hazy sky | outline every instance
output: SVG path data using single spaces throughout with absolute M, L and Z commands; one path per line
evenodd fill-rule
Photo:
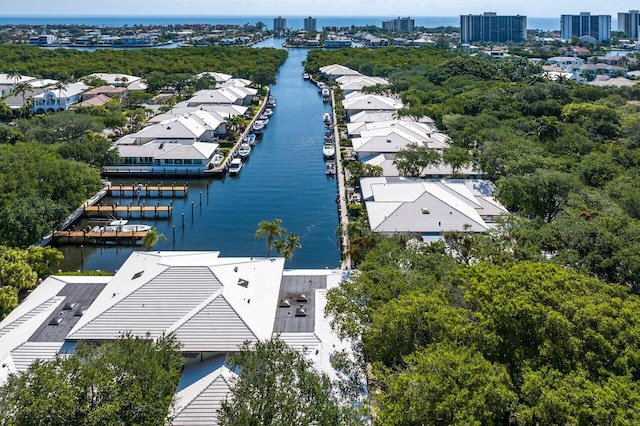
M 610 1 L 594 0 L 490 0 L 323 0 L 319 1 L 299 0 L 0 0 L 0 15 L 32 15 L 36 16 L 59 15 L 233 15 L 255 16 L 266 15 L 298 16 L 302 15 L 325 16 L 341 15 L 346 16 L 456 16 L 462 14 L 476 14 L 488 11 L 493 11 L 499 14 L 519 14 L 534 17 L 558 17 L 562 14 L 577 14 L 582 11 L 587 11 L 593 14 L 607 14 L 617 18 L 617 12 L 626 12 L 632 9 L 640 9 L 640 4 L 636 1 L 614 0 Z

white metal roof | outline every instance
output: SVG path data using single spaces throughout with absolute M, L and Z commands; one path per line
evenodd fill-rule
M 216 89 L 214 90 L 202 90 L 195 93 L 186 103 L 190 106 L 195 106 L 203 104 L 232 104 L 245 97 L 227 89 Z
M 332 76 L 358 75 L 362 75 L 359 72 L 345 66 L 337 64 L 331 64 L 333 65 L 324 66 L 319 69 L 320 72 L 327 75 Z
M 115 85 L 126 84 L 128 85 L 134 83 L 139 82 L 143 79 L 140 77 L 131 75 L 116 73 L 94 73 L 89 75 L 89 77 L 96 77 L 105 81 L 110 85 Z
M 79 95 L 87 90 L 88 86 L 81 82 L 76 83 L 72 83 L 65 85 L 63 89 L 51 89 L 37 95 L 32 98 L 36 99 L 43 99 L 49 93 L 59 99 L 68 98 Z
M 224 366 L 222 366 L 202 378 L 188 387 L 176 393 L 175 398 L 175 405 L 172 411 L 172 426 L 186 426 L 203 425 L 214 426 L 218 424 L 217 419 L 219 410 L 223 401 L 230 395 L 230 388 L 237 375 Z
M 344 109 L 348 111 L 352 110 L 361 111 L 367 110 L 370 111 L 394 111 L 399 109 L 403 106 L 400 100 L 380 95 L 368 94 L 363 94 L 360 92 L 353 92 L 345 96 L 345 99 L 342 101 Z
M 219 258 L 218 253 L 184 252 L 158 252 L 150 253 L 134 252 L 125 263 L 69 334 L 69 339 L 112 339 L 127 331 L 140 335 L 149 332 L 153 337 L 165 332 L 175 331 L 180 339 L 185 339 L 185 348 L 197 350 L 224 344 L 228 347 L 233 343 L 215 343 L 215 337 L 227 339 L 231 342 L 241 341 L 252 334 L 258 338 L 269 338 L 272 329 L 284 259 L 253 260 L 245 258 Z M 207 337 L 201 327 L 206 316 L 214 335 Z M 248 286 L 239 285 L 240 280 L 246 281 Z
M 388 121 L 393 119 L 395 112 L 383 111 L 362 111 L 355 114 L 349 119 L 351 123 L 361 122 L 365 123 L 369 122 Z
M 10 76 L 6 73 L 0 73 L 0 85 L 7 85 L 12 87 L 17 84 L 19 83 L 32 81 L 36 79 L 35 77 L 25 76 L 21 76 L 17 75 L 12 77 Z
M 377 232 L 391 233 L 398 232 L 414 232 L 430 234 L 454 230 L 462 231 L 466 229 L 473 232 L 485 232 L 490 226 L 486 219 L 508 212 L 489 193 L 492 187 L 482 184 L 482 180 L 425 181 L 409 179 L 368 178 L 360 180 L 369 218 L 371 229 Z

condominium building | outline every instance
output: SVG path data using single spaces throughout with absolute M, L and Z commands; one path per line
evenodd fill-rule
M 638 29 L 640 25 L 640 10 L 631 10 L 628 12 L 622 12 L 618 13 L 618 31 L 626 33 L 630 38 L 634 39 L 638 39 L 639 34 Z
M 409 32 L 413 32 L 415 28 L 415 20 L 408 17 L 403 18 L 399 17 L 397 19 L 393 19 L 382 22 L 382 29 L 390 31 Z
M 308 18 L 304 18 L 303 29 L 308 32 L 313 32 L 317 31 L 317 19 L 312 17 L 306 17 Z
M 481 15 L 460 15 L 461 29 L 461 39 L 462 43 L 480 42 L 483 43 L 502 43 L 511 42 L 518 43 L 526 40 L 527 17 L 518 15 L 514 16 L 498 15 L 494 12 L 486 12 Z
M 287 29 L 287 22 L 286 18 L 283 18 L 279 16 L 273 19 L 273 26 L 274 34 L 277 36 L 282 36 L 286 33 Z
M 610 39 L 611 25 L 611 15 L 592 15 L 588 12 L 582 12 L 578 15 L 561 15 L 561 37 L 564 39 L 569 39 L 573 36 L 581 37 L 586 36 L 592 37 L 598 41 L 607 41 Z

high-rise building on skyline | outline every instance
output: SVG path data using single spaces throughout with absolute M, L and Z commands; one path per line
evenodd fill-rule
M 382 22 L 382 29 L 390 31 L 409 32 L 413 32 L 415 28 L 415 20 L 409 17 L 402 18 L 398 16 L 398 18 L 385 21 Z
M 283 18 L 279 16 L 278 17 L 273 19 L 273 28 L 274 34 L 278 36 L 282 36 L 286 33 L 287 29 L 287 22 L 286 18 Z
M 618 31 L 628 34 L 630 38 L 634 39 L 638 39 L 639 32 L 638 29 L 640 25 L 640 10 L 631 10 L 628 12 L 622 12 L 618 13 Z
M 304 18 L 303 29 L 308 32 L 313 32 L 317 31 L 317 19 L 312 17 L 306 17 L 308 18 Z
M 526 40 L 527 17 L 518 15 L 514 16 L 498 15 L 494 12 L 486 12 L 481 15 L 460 15 L 461 35 L 461 39 L 462 43 L 480 42 L 501 43 L 511 42 L 518 43 Z
M 607 41 L 610 39 L 611 27 L 611 15 L 592 15 L 588 12 L 582 12 L 578 15 L 561 15 L 561 39 L 569 39 L 573 36 L 581 37 L 586 36 L 592 37 L 598 41 Z

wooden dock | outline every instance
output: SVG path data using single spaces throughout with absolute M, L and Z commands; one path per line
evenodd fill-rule
M 53 239 L 76 243 L 87 244 L 100 244 L 110 242 L 115 242 L 119 244 L 137 244 L 146 235 L 148 231 L 118 231 L 120 232 L 90 231 L 61 230 L 53 232 Z
M 189 188 L 187 184 L 181 185 L 169 185 L 129 184 L 121 184 L 119 185 L 112 185 L 108 190 L 108 194 L 112 196 L 127 197 L 139 197 L 143 196 L 150 197 L 187 197 Z
M 84 212 L 86 216 L 97 215 L 111 215 L 115 216 L 119 214 L 124 215 L 129 218 L 135 214 L 143 218 L 147 215 L 152 215 L 157 218 L 164 214 L 166 214 L 169 218 L 172 214 L 173 206 L 171 202 L 169 205 L 161 206 L 157 204 L 155 205 L 120 205 L 116 204 L 110 205 L 94 205 L 85 207 Z

